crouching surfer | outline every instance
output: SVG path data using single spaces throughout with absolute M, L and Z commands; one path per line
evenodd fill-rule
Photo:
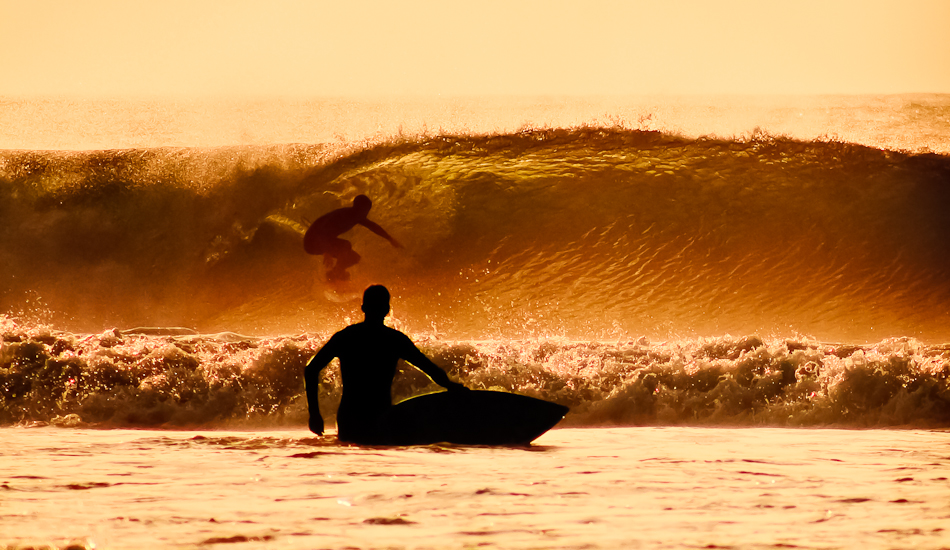
M 357 225 L 362 225 L 374 233 L 386 239 L 397 249 L 403 246 L 391 236 L 380 226 L 367 218 L 373 202 L 365 195 L 359 195 L 353 199 L 352 206 L 336 209 L 318 218 L 307 230 L 304 237 L 304 249 L 308 254 L 323 255 L 327 278 L 329 282 L 345 281 L 350 278 L 347 269 L 360 261 L 361 256 L 354 251 L 350 242 L 338 236 L 352 229 Z
M 383 324 L 390 310 L 390 292 L 382 285 L 372 285 L 365 290 L 361 308 L 364 313 L 364 321 L 350 326 L 334 334 L 305 367 L 305 381 L 310 417 L 309 426 L 312 433 L 323 434 L 324 424 L 318 405 L 318 387 L 319 373 L 335 358 L 339 358 L 343 389 L 341 402 L 337 414 L 338 436 L 341 441 L 369 444 L 386 444 L 387 434 L 395 427 L 387 425 L 387 414 L 392 407 L 391 388 L 399 359 L 404 359 L 422 371 L 434 381 L 451 392 L 469 391 L 464 385 L 451 381 L 445 372 L 422 353 L 405 334 Z

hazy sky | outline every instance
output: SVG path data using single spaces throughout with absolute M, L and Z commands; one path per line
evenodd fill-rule
M 148 95 L 245 94 L 259 95 L 522 94 L 889 93 L 950 92 L 950 0 L 832 0 L 572 1 L 466 0 L 312 1 L 164 0 L 151 2 L 120 0 L 0 0 L 0 95 Z

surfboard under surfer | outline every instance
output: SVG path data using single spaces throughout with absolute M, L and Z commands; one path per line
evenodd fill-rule
M 341 402 L 337 414 L 338 438 L 342 441 L 370 444 L 386 441 L 388 433 L 393 427 L 387 425 L 387 414 L 392 407 L 391 388 L 399 358 L 407 361 L 450 392 L 469 391 L 464 385 L 450 380 L 445 372 L 422 353 L 404 333 L 383 324 L 390 310 L 390 293 L 383 285 L 372 285 L 364 291 L 361 309 L 365 313 L 364 321 L 352 325 L 334 334 L 307 364 L 304 374 L 310 418 L 309 427 L 314 434 L 324 433 L 324 422 L 319 410 L 318 397 L 319 373 L 335 358 L 339 358 L 343 389 Z
M 352 243 L 338 236 L 360 224 L 387 240 L 397 249 L 403 246 L 391 236 L 380 226 L 367 218 L 373 202 L 365 195 L 355 196 L 352 206 L 337 209 L 325 214 L 312 223 L 304 235 L 304 248 L 307 253 L 315 255 L 323 255 L 326 268 L 328 281 L 345 281 L 350 278 L 346 270 L 359 262 L 362 257 L 352 249 Z

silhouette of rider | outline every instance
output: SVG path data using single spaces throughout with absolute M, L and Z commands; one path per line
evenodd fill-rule
M 319 373 L 335 358 L 339 358 L 343 389 L 342 397 L 337 416 L 338 437 L 341 441 L 368 442 L 386 440 L 386 415 L 392 406 L 391 387 L 399 359 L 404 359 L 429 376 L 433 381 L 451 391 L 469 391 L 464 385 L 451 381 L 445 372 L 422 353 L 405 334 L 383 324 L 390 310 L 390 293 L 383 285 L 372 285 L 365 290 L 361 308 L 365 315 L 364 321 L 350 326 L 334 334 L 305 367 L 306 392 L 310 414 L 309 428 L 313 433 L 323 434 L 324 424 L 318 405 L 318 387 Z
M 381 227 L 367 218 L 373 202 L 365 195 L 359 195 L 353 199 L 352 206 L 336 209 L 320 217 L 309 227 L 304 237 L 304 248 L 307 253 L 324 256 L 324 264 L 328 269 L 326 278 L 330 281 L 345 281 L 350 278 L 346 270 L 360 261 L 361 257 L 352 248 L 352 243 L 338 237 L 357 225 L 361 225 L 389 241 L 394 247 L 401 248 L 401 244 L 392 237 Z M 331 259 L 335 260 L 331 269 Z

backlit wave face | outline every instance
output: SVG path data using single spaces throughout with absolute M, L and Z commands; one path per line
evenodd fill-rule
M 203 149 L 172 148 L 79 153 L 5 152 L 0 177 L 4 225 L 0 232 L 4 265 L 2 309 L 17 315 L 45 316 L 62 328 L 96 331 L 115 326 L 186 325 L 205 331 L 229 330 L 265 334 L 337 328 L 359 311 L 324 299 L 320 258 L 303 254 L 300 233 L 313 219 L 363 193 L 374 200 L 370 217 L 407 246 L 400 251 L 360 227 L 346 235 L 364 259 L 354 270 L 354 286 L 380 282 L 392 289 L 394 314 L 406 329 L 466 338 L 561 336 L 591 340 L 638 334 L 654 337 L 736 334 L 808 335 L 827 341 L 871 341 L 893 336 L 911 336 L 934 342 L 950 340 L 950 237 L 948 176 L 950 164 L 945 156 L 904 154 L 826 140 L 799 141 L 759 135 L 743 140 L 689 139 L 655 132 L 583 128 L 482 136 L 453 136 L 400 140 L 363 149 L 300 145 Z

